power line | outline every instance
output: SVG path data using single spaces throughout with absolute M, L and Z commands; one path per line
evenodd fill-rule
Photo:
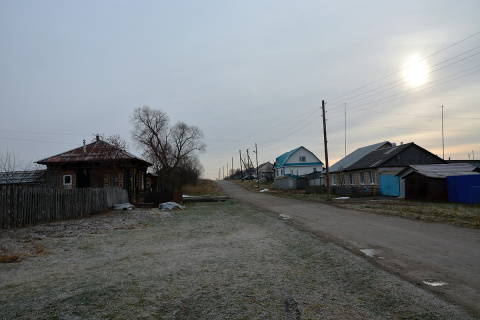
M 373 84 L 381 81 L 408 68 L 413 65 L 417 63 L 425 60 L 446 50 L 450 48 L 479 34 L 480 34 L 480 32 L 477 32 L 465 38 L 434 53 L 429 55 L 426 57 L 408 65 L 407 66 L 387 75 L 377 80 L 371 82 L 367 84 L 349 92 L 341 95 L 329 100 L 330 103 L 338 99 L 346 96 L 354 92 L 356 92 Z
M 369 107 L 372 108 L 385 103 L 395 101 L 402 98 L 427 90 L 431 89 L 438 86 L 460 79 L 473 74 L 480 72 L 480 70 L 478 70 L 467 74 L 432 86 L 422 89 L 418 90 L 418 87 L 405 90 L 401 92 L 387 96 L 377 100 L 369 102 L 359 105 L 360 107 L 371 104 L 377 103 L 376 105 Z M 437 80 L 424 85 L 419 86 L 419 87 L 438 82 L 440 81 L 460 74 L 480 67 L 480 65 L 473 67 L 457 73 Z M 397 96 L 403 93 L 405 93 L 413 90 L 417 90 L 417 91 L 399 97 L 386 101 L 381 101 L 392 97 Z M 354 110 L 357 112 L 364 109 L 350 107 L 349 109 Z M 358 101 L 356 101 L 350 103 L 354 103 Z M 360 99 L 359 101 L 364 99 Z
M 404 77 L 391 82 L 384 85 L 357 95 L 349 98 L 345 99 L 345 102 L 354 103 L 368 98 L 388 91 L 408 83 L 409 81 L 407 80 L 399 84 L 390 87 L 384 90 L 354 101 L 348 101 L 350 100 L 378 90 L 385 87 L 403 80 L 407 79 L 409 77 Z M 450 66 L 465 60 L 474 56 L 480 54 L 480 52 L 476 53 L 462 59 L 432 71 L 429 72 L 425 75 L 429 75 L 446 68 Z M 447 61 L 454 58 L 451 58 L 444 61 L 433 66 L 426 68 L 430 69 Z M 344 105 L 338 103 L 336 108 L 330 109 L 333 110 L 339 109 Z M 475 47 L 480 49 L 480 47 Z

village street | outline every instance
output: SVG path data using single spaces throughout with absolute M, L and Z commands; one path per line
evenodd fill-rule
M 480 315 L 480 274 L 478 270 L 480 263 L 480 230 L 460 227 L 439 223 L 433 223 L 338 208 L 323 204 L 275 197 L 259 193 L 253 193 L 232 182 L 224 181 L 216 181 L 228 196 L 259 208 L 266 209 L 279 215 L 301 229 L 312 233 L 348 249 L 358 255 L 363 256 L 374 264 L 439 295 L 450 301 L 460 304 Z

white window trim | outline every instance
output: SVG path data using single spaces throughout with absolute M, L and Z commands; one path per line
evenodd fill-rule
M 63 185 L 67 186 L 71 186 L 73 182 L 73 178 L 71 174 L 69 175 L 63 175 Z M 70 177 L 70 183 L 66 183 L 65 180 L 66 177 Z
M 365 177 L 364 172 L 359 172 L 359 179 L 360 185 L 365 185 Z

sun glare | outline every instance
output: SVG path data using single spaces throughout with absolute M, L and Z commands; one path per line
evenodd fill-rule
M 418 61 L 418 59 L 411 59 L 407 65 L 407 66 L 403 71 L 404 76 L 407 83 L 413 86 L 419 86 L 425 83 L 427 76 L 427 67 L 423 61 Z

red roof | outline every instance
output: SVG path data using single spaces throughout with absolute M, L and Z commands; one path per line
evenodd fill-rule
M 57 155 L 37 161 L 38 165 L 39 164 L 68 163 L 107 161 L 118 160 L 132 160 L 139 161 L 148 166 L 152 164 L 133 155 L 125 151 L 115 147 L 101 140 L 97 140 L 97 141 Z

